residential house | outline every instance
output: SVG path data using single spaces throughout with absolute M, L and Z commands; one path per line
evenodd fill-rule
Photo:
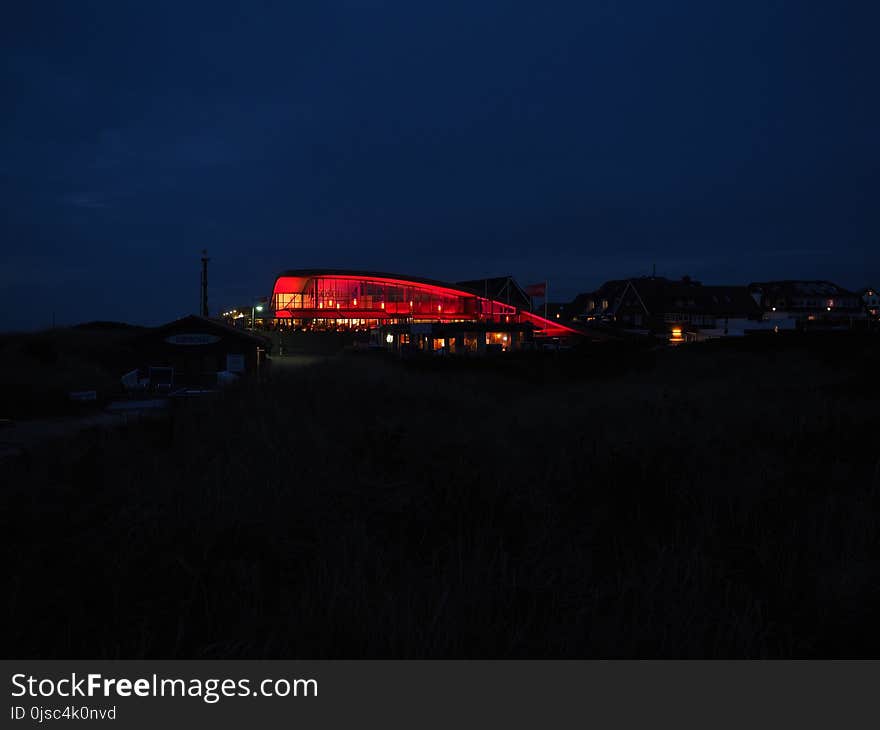
M 749 284 L 749 292 L 762 309 L 767 321 L 793 321 L 800 329 L 838 328 L 851 327 L 855 320 L 865 320 L 865 304 L 860 295 L 829 281 L 819 280 L 783 280 Z
M 743 335 L 747 330 L 760 328 L 761 310 L 744 286 L 723 286 L 705 285 L 686 276 L 679 280 L 673 280 L 662 277 L 645 277 L 607 281 L 595 292 L 579 295 L 569 307 L 579 318 L 595 323 L 602 323 L 664 337 L 675 343 L 718 337 Z

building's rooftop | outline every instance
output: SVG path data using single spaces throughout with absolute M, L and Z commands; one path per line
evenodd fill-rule
M 186 328 L 211 332 L 218 335 L 231 336 L 250 341 L 259 346 L 265 346 L 269 341 L 266 337 L 254 332 L 234 327 L 218 319 L 208 318 L 193 314 L 178 319 L 149 330 L 142 334 L 144 338 L 160 337 L 169 332 L 174 332 Z
M 832 282 L 825 280 L 777 280 L 779 281 L 757 282 L 749 283 L 749 289 L 766 293 L 771 293 L 778 296 L 796 296 L 831 297 L 856 296 L 856 294 Z
M 503 302 L 507 302 L 518 307 L 527 309 L 531 307 L 531 299 L 511 276 L 504 276 L 481 279 L 455 282 L 455 286 L 481 296 Z
M 670 311 L 683 312 L 696 312 L 718 316 L 747 316 L 760 314 L 760 308 L 750 294 L 747 287 L 728 285 L 705 285 L 688 277 L 676 280 L 659 277 L 647 276 L 607 281 L 595 292 L 579 294 L 569 309 L 572 313 L 590 311 L 589 302 L 593 300 L 593 309 L 600 308 L 602 300 L 608 301 L 607 311 L 613 314 L 630 300 L 641 305 L 649 315 Z

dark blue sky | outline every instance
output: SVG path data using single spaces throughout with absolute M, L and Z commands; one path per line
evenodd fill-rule
M 318 266 L 379 269 L 452 280 L 511 273 L 524 283 L 550 278 L 552 298 L 569 297 L 613 277 L 657 272 L 723 284 L 782 277 L 829 278 L 849 287 L 880 286 L 880 125 L 878 11 L 868 2 L 637 0 L 618 2 L 324 2 L 308 3 L 27 2 L 6 8 L 0 34 L 2 45 L 0 329 L 46 326 L 54 311 L 60 324 L 101 318 L 154 324 L 198 309 L 199 249 L 211 250 L 211 309 L 242 303 L 267 292 L 281 269 Z

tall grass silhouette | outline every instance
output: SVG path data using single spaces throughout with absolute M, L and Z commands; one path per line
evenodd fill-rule
M 214 400 L 191 402 L 165 423 L 89 433 L 5 465 L 2 512 L 5 553 L 4 645 L 7 655 L 25 657 L 769 657 L 877 656 L 880 644 L 874 625 L 880 602 L 880 450 L 878 444 L 877 342 L 869 338 L 801 338 L 786 346 L 745 343 L 696 346 L 655 354 L 623 349 L 560 358 L 536 357 L 461 365 L 407 364 L 354 355 L 274 374 Z

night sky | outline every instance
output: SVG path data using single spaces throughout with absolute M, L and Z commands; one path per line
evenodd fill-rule
M 523 285 L 549 278 L 552 299 L 569 298 L 610 278 L 657 273 L 723 284 L 775 278 L 827 278 L 850 287 L 880 286 L 880 71 L 879 10 L 870 2 L 638 0 L 619 2 L 376 2 L 21 2 L 3 7 L 2 45 L 0 330 L 37 328 L 97 319 L 155 324 L 199 309 L 199 250 L 210 249 L 212 312 L 267 294 L 281 269 L 310 267 L 365 268 L 454 280 L 512 273 Z

